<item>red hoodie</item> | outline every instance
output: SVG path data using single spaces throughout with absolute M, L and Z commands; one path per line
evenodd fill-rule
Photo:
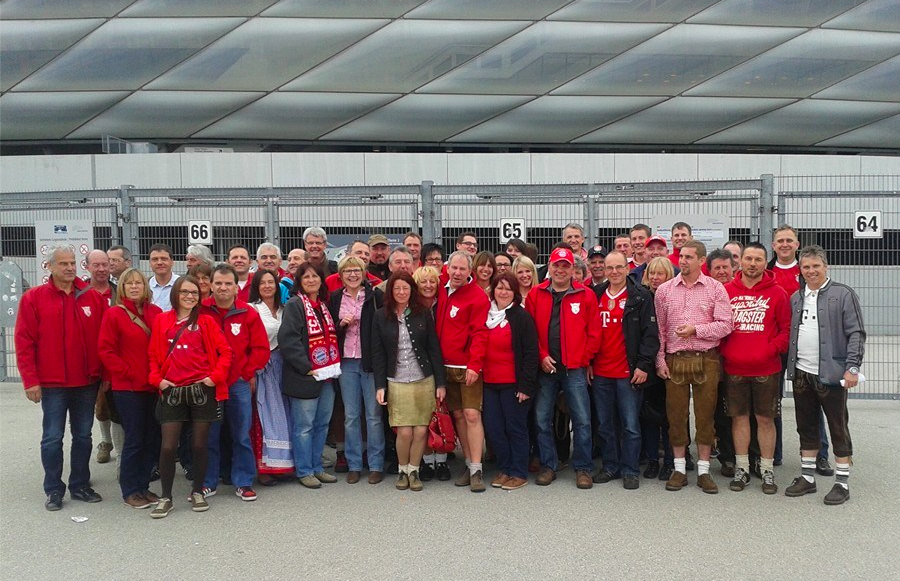
M 780 354 L 787 352 L 789 340 L 791 316 L 789 299 L 784 290 L 777 285 L 774 275 L 769 271 L 765 271 L 760 282 L 749 290 L 743 283 L 743 272 L 738 272 L 733 280 L 723 286 L 729 297 L 733 315 L 733 332 L 719 344 L 726 374 L 755 377 L 771 375 L 780 372 L 782 368 Z
M 214 297 L 210 297 L 202 302 L 201 312 L 211 316 L 219 325 L 233 351 L 233 357 L 227 379 L 227 385 L 230 386 L 240 378 L 249 381 L 257 371 L 263 369 L 269 361 L 270 351 L 267 333 L 257 311 L 241 300 L 237 298 L 229 311 L 221 311 L 216 305 Z
M 150 335 L 134 322 L 123 308 L 118 306 L 109 308 L 104 316 L 100 332 L 98 347 L 100 358 L 108 374 L 112 390 L 155 392 L 159 386 L 151 384 L 149 378 L 149 363 L 148 354 L 150 343 Z M 152 329 L 154 319 L 162 313 L 161 308 L 146 300 L 143 307 L 143 316 L 138 314 L 133 302 L 123 298 L 122 305 L 144 322 L 148 329 Z
M 109 307 L 108 302 L 85 282 L 76 278 L 73 284 L 73 291 L 68 294 L 57 288 L 52 277 L 47 283 L 30 289 L 21 298 L 14 334 L 18 367 L 25 390 L 35 386 L 48 387 L 79 387 L 89 385 L 101 380 L 102 368 L 97 348 L 101 324 L 104 313 Z
M 227 378 L 232 361 L 232 350 L 215 320 L 208 315 L 200 314 L 197 324 L 200 327 L 205 349 L 209 360 L 209 377 L 215 384 L 217 401 L 227 400 L 229 395 Z M 170 328 L 177 325 L 177 311 L 174 309 L 161 314 L 154 319 L 149 350 L 150 383 L 157 387 L 165 377 L 168 367 L 169 342 L 167 338 L 167 333 Z
M 595 293 L 577 282 L 573 282 L 571 291 L 563 297 L 560 312 L 560 330 L 563 365 L 569 369 L 587 367 L 600 348 L 601 326 L 598 303 Z M 549 355 L 548 335 L 553 305 L 553 298 L 550 290 L 551 282 L 548 278 L 530 291 L 526 299 L 525 307 L 534 320 L 538 330 L 539 356 L 541 361 Z
M 487 340 L 487 329 L 486 324 L 490 303 L 484 291 L 473 282 L 463 286 L 448 296 L 447 286 L 440 287 L 438 294 L 436 318 L 436 326 L 445 365 L 450 366 L 464 366 L 480 374 L 482 370 Z

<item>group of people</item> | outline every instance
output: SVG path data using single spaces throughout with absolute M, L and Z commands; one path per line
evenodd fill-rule
M 367 483 L 375 485 L 394 472 L 398 489 L 420 491 L 430 479 L 452 480 L 447 454 L 428 448 L 428 426 L 437 407 L 450 410 L 465 463 L 453 484 L 481 493 L 489 486 L 512 491 L 528 484 L 551 485 L 568 455 L 580 490 L 620 479 L 625 490 L 639 489 L 640 477 L 664 480 L 670 492 L 686 487 L 691 468 L 703 493 L 719 492 L 709 464 L 717 456 L 732 491 L 744 490 L 755 473 L 765 494 L 776 493 L 775 467 L 781 463 L 780 406 L 785 378 L 792 380 L 803 473 L 784 490 L 787 497 L 816 493 L 815 475 L 833 475 L 828 459 L 829 433 L 836 461 L 836 478 L 825 504 L 846 502 L 852 449 L 848 427 L 847 391 L 857 385 L 866 334 L 854 290 L 829 278 L 826 252 L 816 245 L 799 249 L 797 230 L 785 224 L 775 231 L 772 261 L 762 244 L 731 242 L 709 253 L 685 222 L 677 222 L 669 242 L 641 223 L 615 239 L 613 249 L 586 247 L 583 227 L 569 223 L 540 270 L 535 247 L 512 239 L 501 252 L 480 251 L 475 233 L 462 232 L 452 253 L 410 231 L 395 248 L 380 233 L 352 243 L 338 262 L 328 260 L 326 231 L 312 226 L 303 233 L 304 248 L 289 251 L 285 271 L 280 248 L 265 242 L 256 249 L 255 268 L 248 248 L 235 244 L 219 264 L 205 246 L 188 247 L 185 276 L 175 274 L 172 248 L 158 243 L 149 248 L 150 278 L 132 266 L 131 252 L 120 245 L 88 255 L 89 282 L 77 278 L 74 250 L 64 246 L 49 249 L 50 280 L 23 295 L 15 331 L 18 365 L 27 397 L 44 408 L 41 449 L 47 510 L 61 510 L 67 486 L 72 499 L 98 503 L 102 497 L 89 486 L 93 419 L 102 422 L 98 461 L 105 462 L 117 446 L 118 481 L 124 504 L 163 519 L 174 507 L 172 487 L 178 461 L 191 483 L 191 510 L 208 511 L 208 501 L 226 482 L 243 501 L 257 500 L 255 486 L 295 480 L 310 490 L 338 481 L 323 453 L 328 438 L 338 448 L 335 469 L 354 485 L 368 469 Z M 63 482 L 63 435 L 68 416 L 72 434 L 70 476 Z M 694 405 L 696 463 L 691 456 L 690 401 Z M 484 455 L 492 456 L 497 470 L 487 479 Z M 161 492 L 149 490 L 158 473 Z

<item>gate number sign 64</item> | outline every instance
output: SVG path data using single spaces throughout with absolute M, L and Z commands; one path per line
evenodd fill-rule
M 857 211 L 854 217 L 854 229 L 853 227 L 854 238 L 875 238 L 879 239 L 883 238 L 882 211 Z

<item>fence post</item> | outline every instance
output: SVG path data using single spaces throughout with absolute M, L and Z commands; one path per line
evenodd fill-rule
M 274 202 L 272 189 L 269 187 L 266 199 L 266 240 L 280 247 L 280 226 L 278 216 L 278 209 Z
M 585 203 L 584 207 L 585 217 L 585 227 L 587 235 L 583 246 L 588 249 L 599 243 L 597 221 L 597 200 L 590 193 L 585 196 Z
M 422 232 L 423 240 L 427 243 L 436 243 L 441 244 L 442 240 L 442 234 L 440 230 L 440 220 L 439 209 L 436 205 L 433 189 L 434 181 L 422 181 L 419 187 L 419 191 L 422 213 L 422 224 L 423 228 Z
M 776 210 L 774 203 L 774 178 L 772 174 L 763 174 L 761 177 L 762 184 L 759 201 L 760 206 L 759 239 L 760 243 L 768 249 L 772 248 L 774 231 L 773 215 Z
M 134 185 L 126 185 L 122 184 L 119 189 L 120 216 L 122 223 L 122 244 L 128 248 L 132 254 L 132 266 L 139 269 L 140 263 L 140 251 L 138 239 L 138 227 L 136 211 L 133 207 L 132 191 Z

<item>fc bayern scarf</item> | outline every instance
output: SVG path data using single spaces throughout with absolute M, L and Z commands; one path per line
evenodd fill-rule
M 308 335 L 308 351 L 311 364 L 316 376 L 320 381 L 340 376 L 340 361 L 338 343 L 333 321 L 327 308 L 323 304 L 319 311 L 325 324 L 324 329 L 310 299 L 302 293 L 297 294 L 304 305 Z

